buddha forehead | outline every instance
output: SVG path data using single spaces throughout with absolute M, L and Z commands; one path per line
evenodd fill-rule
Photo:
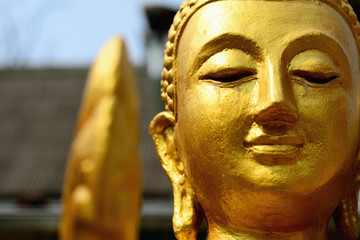
M 277 55 L 276 57 L 281 58 L 285 50 L 293 45 L 297 47 L 299 52 L 307 49 L 305 48 L 322 48 L 323 51 L 328 52 L 335 51 L 334 54 L 337 55 L 341 52 L 351 59 L 356 58 L 358 54 L 357 47 L 357 42 L 351 28 L 343 17 L 335 9 L 324 3 L 316 3 L 308 1 L 218 1 L 206 5 L 199 9 L 188 21 L 180 39 L 179 50 L 178 54 L 184 54 L 195 59 L 200 58 L 210 49 L 217 51 L 233 46 L 235 48 L 240 48 L 254 57 L 259 59 L 264 57 L 264 55 Z M 190 49 L 194 54 L 189 55 L 187 49 Z M 191 65 L 193 62 L 186 61 Z

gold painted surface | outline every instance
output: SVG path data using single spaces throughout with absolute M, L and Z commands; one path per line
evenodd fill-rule
M 340 0 L 322 1 L 295 1 L 190 0 L 184 2 L 171 27 L 165 53 L 164 69 L 162 75 L 162 98 L 166 105 L 166 110 L 155 117 L 150 126 L 150 132 L 153 138 L 162 164 L 173 186 L 174 196 L 173 228 L 177 239 L 196 239 L 199 225 L 204 217 L 208 225 L 208 239 L 292 239 L 326 239 L 326 230 L 330 217 L 334 218 L 341 239 L 357 239 L 359 235 L 359 221 L 357 213 L 357 197 L 359 185 L 359 143 L 360 100 L 359 43 L 360 27 L 356 17 L 348 3 Z
M 64 208 L 61 225 L 60 235 L 62 240 L 85 240 L 124 239 L 133 240 L 138 239 L 138 224 L 140 213 L 141 183 L 141 176 L 140 159 L 138 149 L 139 131 L 138 114 L 138 94 L 134 74 L 126 52 L 125 46 L 121 38 L 115 38 L 107 42 L 94 63 L 89 76 L 84 94 L 68 162 L 68 168 L 63 197 Z

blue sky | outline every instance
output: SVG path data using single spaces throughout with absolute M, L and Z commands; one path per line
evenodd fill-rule
M 89 66 L 104 42 L 111 37 L 120 34 L 125 38 L 132 61 L 137 64 L 143 63 L 144 57 L 144 35 L 148 29 L 143 7 L 149 5 L 160 4 L 177 9 L 183 0 L 100 0 L 0 0 L 0 68 L 18 65 L 30 67 L 55 66 Z

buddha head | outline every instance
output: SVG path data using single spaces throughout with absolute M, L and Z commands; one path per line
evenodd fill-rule
M 174 19 L 166 46 L 164 69 L 162 75 L 162 96 L 167 110 L 158 114 L 151 123 L 150 132 L 153 138 L 163 167 L 173 185 L 174 197 L 174 209 L 173 226 L 177 239 L 196 239 L 197 230 L 204 217 L 208 223 L 208 239 L 326 239 L 326 231 L 329 220 L 333 216 L 339 234 L 344 239 L 357 239 L 359 232 L 357 212 L 357 201 L 359 166 L 360 95 L 359 46 L 360 26 L 352 9 L 345 0 L 294 1 L 246 0 L 192 0 L 184 2 Z

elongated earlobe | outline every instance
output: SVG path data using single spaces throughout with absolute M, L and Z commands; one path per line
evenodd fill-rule
M 150 127 L 150 133 L 154 141 L 161 163 L 173 186 L 174 200 L 174 206 L 173 227 L 175 235 L 178 240 L 196 240 L 197 235 L 203 216 L 201 208 L 191 187 L 186 178 L 182 161 L 179 159 L 174 142 L 174 129 L 176 122 L 172 112 L 161 112 L 152 120 Z
M 358 239 L 359 235 L 359 218 L 357 209 L 358 209 L 358 191 L 355 189 L 344 199 L 343 199 L 337 208 L 333 216 L 336 224 L 338 235 L 344 240 L 354 240 Z
M 333 215 L 338 233 L 341 239 L 346 240 L 356 240 L 359 238 L 360 230 L 358 210 L 358 195 L 360 184 L 360 176 L 359 167 L 357 169 L 357 175 L 354 182 L 353 182 L 350 190 L 344 199 L 340 203 Z M 358 166 L 360 166 L 360 157 L 359 152 L 357 159 Z

